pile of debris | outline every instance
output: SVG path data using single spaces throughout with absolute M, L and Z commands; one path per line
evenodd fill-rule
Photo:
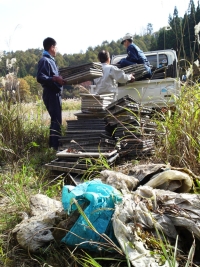
M 191 264 L 195 253 L 195 262 L 199 267 L 199 260 L 198 250 L 195 252 L 195 242 L 199 247 L 200 233 L 200 215 L 199 194 L 189 194 L 196 179 L 200 179 L 189 170 L 185 168 L 177 168 L 163 164 L 131 165 L 129 175 L 109 170 L 100 171 L 98 178 L 75 186 L 71 185 L 64 185 L 62 189 L 62 200 L 58 201 L 39 194 L 30 197 L 30 213 L 23 212 L 24 219 L 12 229 L 12 233 L 21 247 L 30 252 L 36 253 L 42 249 L 46 250 L 50 242 L 63 243 L 69 248 L 78 249 L 86 249 L 92 253 L 112 253 L 112 259 L 120 251 L 120 255 L 124 255 L 130 266 L 137 267 L 149 266 L 160 267 L 158 266 L 169 267 L 171 262 L 171 254 L 175 266 L 186 266 L 186 254 L 188 254 L 188 260 Z M 141 181 L 145 182 L 143 187 Z M 165 247 L 168 251 L 164 252 Z
M 59 152 L 56 154 L 57 158 L 46 165 L 46 167 L 52 170 L 61 171 L 79 174 L 83 174 L 86 170 L 94 165 L 98 158 L 104 157 L 109 165 L 112 165 L 119 156 L 133 159 L 145 157 L 154 154 L 154 140 L 156 125 L 152 122 L 150 118 L 152 110 L 149 108 L 141 107 L 133 98 L 128 95 L 112 103 L 113 94 L 103 95 L 97 95 L 81 94 L 81 112 L 76 114 L 78 120 L 68 120 L 67 125 L 66 134 L 60 138 Z
M 147 156 L 151 155 L 154 151 L 154 139 L 156 127 L 156 124 L 151 120 L 152 110 L 151 108 L 143 107 L 130 96 L 128 95 L 114 102 L 107 107 L 108 114 L 106 119 L 110 125 L 115 127 L 114 135 L 117 142 L 119 149 L 119 153 L 121 157 L 127 155 L 132 158 L 138 157 Z
M 101 63 L 91 62 L 93 63 L 89 63 L 80 65 L 73 67 L 68 67 L 60 68 L 59 71 L 60 75 L 61 75 L 68 85 L 77 84 L 79 84 L 83 82 L 92 80 L 99 77 L 103 76 L 102 67 Z
M 114 94 L 102 95 L 81 94 L 81 112 L 76 114 L 78 120 L 68 120 L 67 123 L 66 135 L 61 137 L 59 141 L 60 142 L 59 151 L 61 151 L 57 153 L 57 159 L 46 165 L 46 167 L 52 170 L 62 171 L 74 173 L 79 174 L 83 174 L 87 169 L 93 165 L 100 156 L 106 158 L 107 162 L 111 165 L 119 155 L 117 150 L 115 148 L 116 142 L 112 134 L 112 128 L 110 127 L 105 119 L 106 115 L 106 111 L 105 108 L 110 104 L 113 99 Z

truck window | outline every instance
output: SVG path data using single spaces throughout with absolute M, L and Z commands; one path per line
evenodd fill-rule
M 166 54 L 158 54 L 158 58 L 159 68 L 161 67 L 168 66 L 168 59 Z M 151 66 L 152 64 L 152 70 L 158 69 L 157 68 L 157 55 L 146 55 L 147 58 L 150 63 Z

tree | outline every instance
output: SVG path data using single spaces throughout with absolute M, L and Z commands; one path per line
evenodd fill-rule
M 158 37 L 157 39 L 158 33 L 157 32 L 155 33 L 151 36 L 151 43 L 149 49 L 151 51 L 155 51 L 157 48 L 157 41 Z
M 151 35 L 153 32 L 153 25 L 150 23 L 148 23 L 147 26 L 147 34 Z
M 144 44 L 145 44 L 145 50 L 143 51 L 147 51 L 151 50 L 152 35 L 148 34 L 146 34 L 142 36 L 141 41 L 143 42 L 142 46 L 143 44 L 143 48 L 144 48 Z
M 34 101 L 38 99 L 38 98 L 40 99 L 42 95 L 42 86 L 37 82 L 36 78 L 30 75 L 29 75 L 25 77 L 24 78 L 24 79 L 30 87 L 29 89 L 30 91 L 31 97 L 32 95 L 32 100 L 34 100 Z
M 31 99 L 29 99 L 30 95 L 30 87 L 26 80 L 22 78 L 17 79 L 19 80 L 19 85 L 16 91 L 16 100 L 19 102 L 24 102 L 22 101 L 26 102 Z
M 194 30 L 194 27 L 196 23 L 195 16 L 195 6 L 193 0 L 190 0 L 190 1 L 187 13 L 185 13 L 183 20 L 184 38 L 183 42 L 186 58 L 187 56 L 186 60 L 191 58 L 192 62 L 194 57 L 193 51 L 195 42 Z
M 173 15 L 174 17 L 178 17 L 178 10 L 176 6 L 175 6 Z
M 144 51 L 148 51 L 145 43 L 143 39 L 144 38 L 138 35 L 134 35 L 134 42 L 139 48 L 140 46 L 140 49 Z
M 85 58 L 87 63 L 92 62 L 98 62 L 98 57 L 97 53 L 93 52 L 95 51 L 88 50 L 86 53 L 86 57 Z

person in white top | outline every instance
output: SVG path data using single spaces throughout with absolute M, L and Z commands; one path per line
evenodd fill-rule
M 125 74 L 125 72 L 117 67 L 112 65 L 110 65 L 110 55 L 108 51 L 103 50 L 99 52 L 98 57 L 99 60 L 102 64 L 103 76 L 94 80 L 94 84 L 96 85 L 96 90 L 95 90 L 98 95 L 103 94 L 114 93 L 115 97 L 114 97 L 116 100 L 117 90 L 118 86 L 117 83 L 125 83 L 129 81 L 133 82 L 135 81 L 135 77 L 131 74 Z

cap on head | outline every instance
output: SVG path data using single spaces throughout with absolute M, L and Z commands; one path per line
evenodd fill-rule
M 125 40 L 133 40 L 133 35 L 129 33 L 128 33 L 122 38 L 121 43 L 122 44 L 123 44 Z

